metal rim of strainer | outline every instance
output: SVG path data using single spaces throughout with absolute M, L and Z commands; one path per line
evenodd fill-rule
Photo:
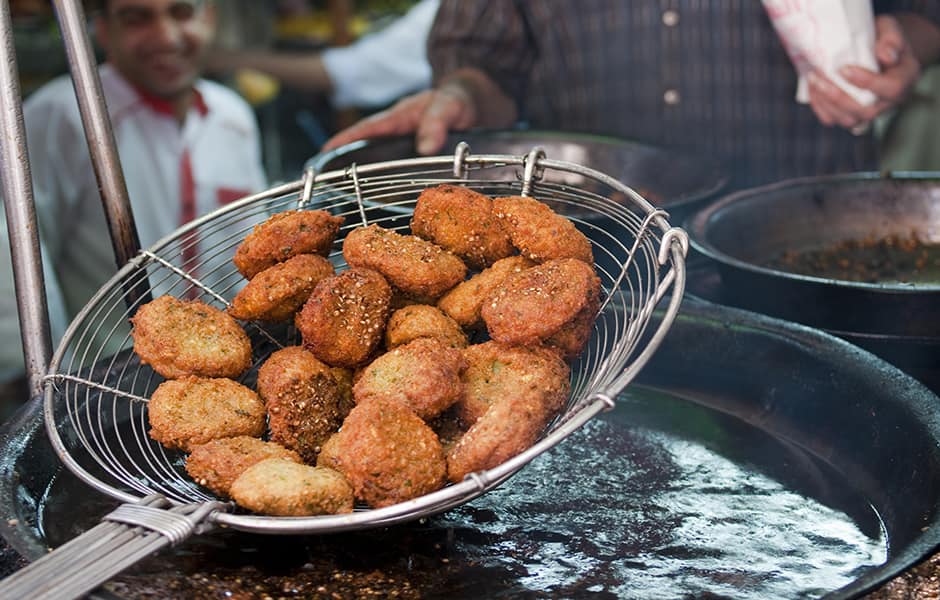
M 357 211 L 367 223 L 362 198 L 368 183 L 388 172 L 413 169 L 414 177 L 397 174 L 390 180 L 412 186 L 434 183 L 470 181 L 467 176 L 476 168 L 509 168 L 516 176 L 499 182 L 485 181 L 486 186 L 502 185 L 520 195 L 531 195 L 545 169 L 559 169 L 595 180 L 628 196 L 632 208 L 627 209 L 593 193 L 582 198 L 602 218 L 627 223 L 624 227 L 635 228 L 636 237 L 623 264 L 619 279 L 608 275 L 605 306 L 626 312 L 621 332 L 603 357 L 598 356 L 593 372 L 586 373 L 592 384 L 570 400 L 565 412 L 535 445 L 494 468 L 472 474 L 460 482 L 415 499 L 382 508 L 359 510 L 349 514 L 308 517 L 273 517 L 213 510 L 206 522 L 252 532 L 283 534 L 341 531 L 383 526 L 434 514 L 466 502 L 499 485 L 541 453 L 556 445 L 601 411 L 613 406 L 614 398 L 625 387 L 655 351 L 676 316 L 685 286 L 685 258 L 689 242 L 683 230 L 669 226 L 668 215 L 651 205 L 628 186 L 600 172 L 579 165 L 547 159 L 538 147 L 525 156 L 495 155 L 471 155 L 468 145 L 459 144 L 454 156 L 429 157 L 374 163 L 321 174 L 308 171 L 302 179 L 241 199 L 177 230 L 129 262 L 89 301 L 69 327 L 52 360 L 45 380 L 44 405 L 46 428 L 57 455 L 69 470 L 90 486 L 122 502 L 136 502 L 147 494 L 138 495 L 101 480 L 74 457 L 59 430 L 58 387 L 76 385 L 114 392 L 101 382 L 87 381 L 59 371 L 74 338 L 86 334 L 85 323 L 107 298 L 115 298 L 127 278 L 152 264 L 162 251 L 203 227 L 274 199 L 305 208 L 322 193 L 322 200 L 335 203 L 338 194 L 349 194 L 349 185 L 355 193 Z M 631 283 L 631 298 L 613 298 L 626 278 L 627 269 L 635 266 L 640 257 L 654 264 L 655 284 L 642 294 L 638 305 L 626 305 L 635 300 Z M 669 300 L 658 328 L 640 342 L 653 311 L 666 296 Z M 448 176 L 420 177 L 421 169 L 448 169 Z M 557 193 L 578 197 L 580 192 L 572 186 L 561 186 Z M 129 477 L 110 475 L 124 485 L 141 483 Z M 77 410 L 62 421 L 74 424 L 74 418 L 86 418 Z M 94 456 L 96 451 L 84 437 L 81 444 Z M 174 505 L 182 502 L 169 498 Z

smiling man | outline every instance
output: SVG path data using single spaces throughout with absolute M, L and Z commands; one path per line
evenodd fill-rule
M 125 79 L 139 91 L 170 102 L 177 119 L 182 122 L 197 96 L 195 88 L 215 26 L 215 10 L 211 2 L 192 0 L 187 1 L 175 0 L 162 2 L 109 0 L 102 2 L 102 9 L 95 21 L 97 42 L 106 52 L 107 60 Z
M 255 118 L 248 104 L 229 88 L 200 78 L 204 57 L 215 30 L 215 8 L 209 0 L 108 0 L 101 2 L 94 22 L 96 39 L 107 60 L 98 70 L 141 243 L 144 249 L 191 220 L 239 197 L 262 190 L 266 184 L 261 160 L 260 138 Z M 36 204 L 47 272 L 54 276 L 46 283 L 50 291 L 62 290 L 62 301 L 56 303 L 57 293 L 49 295 L 54 337 L 116 270 L 115 259 L 71 81 L 67 75 L 47 83 L 25 102 L 24 113 Z M 0 334 L 12 341 L 18 330 L 15 303 L 11 295 L 0 301 Z M 19 346 L 7 343 L 7 350 L 0 352 L 0 373 L 23 371 Z M 9 258 L 0 261 L 0 287 L 13 289 Z M 194 246 L 182 260 L 196 257 L 200 249 Z

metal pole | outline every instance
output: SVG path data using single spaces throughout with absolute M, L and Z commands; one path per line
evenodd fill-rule
M 2 177 L 5 211 L 10 241 L 13 270 L 26 371 L 31 399 L 41 395 L 42 380 L 50 359 L 52 346 L 30 169 L 28 158 L 11 18 L 8 0 L 2 0 L 2 14 L 0 18 L 0 53 L 0 150 L 0 170 Z
M 98 182 L 111 235 L 117 266 L 121 267 L 137 254 L 140 244 L 117 151 L 110 119 L 105 105 L 103 93 L 95 59 L 86 26 L 86 19 L 80 2 L 76 0 L 53 0 L 57 17 L 65 45 L 72 78 L 93 166 Z M 138 301 L 145 302 L 150 298 L 145 286 L 138 285 L 136 289 L 125 284 L 128 305 L 133 306 Z

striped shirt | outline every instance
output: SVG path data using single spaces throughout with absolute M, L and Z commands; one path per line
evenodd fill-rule
M 735 188 L 793 177 L 876 168 L 876 141 L 870 135 L 857 137 L 841 128 L 821 125 L 809 106 L 795 102 L 797 75 L 761 3 L 756 0 L 443 0 L 429 40 L 429 57 L 437 79 L 458 67 L 473 66 L 483 69 L 516 101 L 522 117 L 533 128 L 615 135 L 722 160 L 731 174 Z M 875 1 L 875 11 L 913 10 L 940 22 L 940 4 L 937 0 Z

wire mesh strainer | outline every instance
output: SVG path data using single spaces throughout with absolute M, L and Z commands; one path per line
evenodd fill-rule
M 601 173 L 579 165 L 547 159 L 539 148 L 524 156 L 472 155 L 463 143 L 454 155 L 377 163 L 321 174 L 308 171 L 303 179 L 243 199 L 186 226 L 134 257 L 100 290 L 73 321 L 52 360 L 44 389 L 46 427 L 58 455 L 69 469 L 95 489 L 126 503 L 105 518 L 102 524 L 1 584 L 0 595 L 35 595 L 37 582 L 56 576 L 56 594 L 81 594 L 157 549 L 218 525 L 267 534 L 323 533 L 382 526 L 434 514 L 470 500 L 495 487 L 542 452 L 554 446 L 611 403 L 655 351 L 676 315 L 684 288 L 687 239 L 683 230 L 671 228 L 663 214 L 625 185 Z M 603 290 L 602 303 L 588 347 L 572 367 L 571 395 L 565 409 L 533 447 L 491 470 L 473 473 L 463 481 L 413 500 L 379 509 L 360 508 L 350 514 L 310 517 L 269 517 L 247 514 L 216 498 L 186 475 L 182 453 L 168 450 L 148 437 L 147 399 L 163 379 L 134 355 L 128 320 L 148 297 L 168 294 L 225 307 L 245 282 L 232 263 L 233 251 L 255 224 L 278 212 L 293 209 L 324 209 L 346 220 L 329 257 L 338 271 L 346 267 L 340 248 L 346 232 L 368 223 L 407 233 L 413 205 L 422 189 L 442 183 L 462 184 L 491 196 L 528 195 L 549 203 L 555 211 L 568 216 L 591 241 Z M 239 381 L 253 388 L 258 366 L 276 349 L 301 342 L 294 326 L 244 322 L 253 346 L 253 366 Z M 664 318 L 654 331 L 646 331 L 653 309 L 665 303 Z

